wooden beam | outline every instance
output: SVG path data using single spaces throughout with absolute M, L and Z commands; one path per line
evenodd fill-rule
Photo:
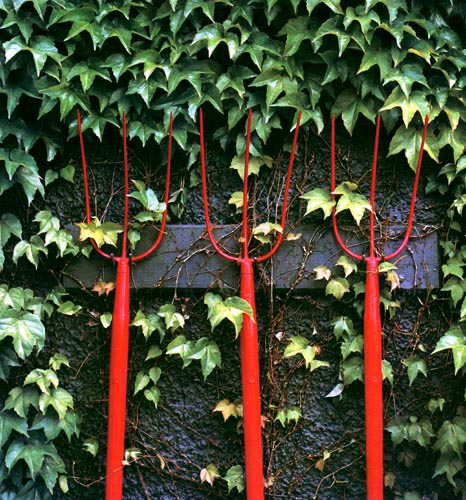
M 214 252 L 206 236 L 204 225 L 168 225 L 160 247 L 148 258 L 133 265 L 132 284 L 138 288 L 172 288 L 187 289 L 228 288 L 236 290 L 238 286 L 238 266 L 223 259 Z M 298 239 L 284 241 L 273 259 L 259 266 L 257 278 L 277 289 L 309 290 L 325 286 L 325 282 L 315 280 L 313 269 L 320 264 L 331 268 L 342 254 L 330 230 L 303 226 L 293 228 L 294 235 L 301 234 Z M 439 287 L 439 258 L 437 233 L 427 227 L 422 235 L 414 231 L 406 249 L 396 261 L 402 289 Z M 115 267 L 113 263 L 101 258 L 94 251 L 89 260 L 81 256 L 69 265 L 64 275 L 64 287 L 72 288 L 80 286 L 91 288 L 97 280 L 115 281 Z M 236 226 L 221 226 L 215 229 L 216 236 L 224 247 L 231 250 L 238 248 L 237 240 L 239 236 Z M 385 240 L 385 252 L 389 252 L 399 244 L 398 236 L 402 237 L 404 228 L 394 227 Z M 148 248 L 153 240 L 155 230 L 150 230 L 143 235 L 140 252 Z M 364 248 L 354 235 L 347 234 L 346 243 L 361 252 Z

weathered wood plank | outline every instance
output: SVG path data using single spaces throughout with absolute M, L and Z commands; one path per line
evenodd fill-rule
M 206 236 L 204 226 L 196 225 L 169 225 L 159 248 L 154 254 L 133 266 L 132 285 L 138 288 L 161 288 L 200 289 L 223 287 L 234 289 L 238 287 L 238 266 L 223 259 L 214 252 Z M 271 261 L 258 267 L 258 278 L 278 289 L 295 289 L 302 290 L 320 288 L 326 284 L 314 279 L 313 269 L 318 265 L 333 266 L 342 253 L 335 241 L 332 233 L 328 229 L 324 232 L 308 226 L 301 226 L 293 229 L 294 234 L 301 233 L 301 237 L 293 241 L 284 241 L 276 255 Z M 398 271 L 402 288 L 426 288 L 439 286 L 439 262 L 437 233 L 433 231 L 422 235 L 414 233 L 406 249 L 397 260 Z M 101 258 L 94 253 L 89 259 L 79 258 L 68 267 L 64 279 L 64 287 L 71 288 L 83 285 L 89 288 L 98 280 L 113 281 L 115 277 L 115 267 L 112 263 Z M 215 229 L 215 234 L 226 248 L 233 249 L 239 247 L 236 242 L 239 235 L 234 226 L 221 226 Z M 397 229 L 401 234 L 404 228 L 393 228 L 385 247 L 387 252 L 396 247 L 399 242 L 396 237 Z M 364 249 L 354 236 L 348 236 L 347 244 L 358 248 L 358 252 Z M 152 234 L 145 234 L 141 243 L 141 250 L 150 245 L 153 240 Z

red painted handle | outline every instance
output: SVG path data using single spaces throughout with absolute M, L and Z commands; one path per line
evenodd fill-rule
M 242 298 L 249 302 L 254 312 L 254 319 L 244 313 L 242 330 L 240 336 L 240 350 L 241 360 L 243 414 L 245 457 L 246 495 L 249 500 L 264 500 L 264 489 L 262 443 L 260 384 L 258 337 L 254 289 L 253 259 L 243 258 L 240 262 L 241 289 L 240 294 Z
M 114 307 L 112 321 L 112 328 L 110 364 L 109 401 L 107 449 L 106 488 L 106 500 L 120 500 L 122 497 L 123 475 L 124 444 L 126 413 L 127 376 L 128 362 L 129 322 L 129 308 L 130 272 L 129 259 L 124 256 L 118 259 Z
M 366 427 L 366 460 L 367 500 L 383 500 L 383 487 L 384 483 L 383 470 L 383 408 L 382 385 L 382 344 L 378 266 L 381 258 L 375 257 L 366 257 L 366 281 L 364 319 L 364 363 L 365 385 Z

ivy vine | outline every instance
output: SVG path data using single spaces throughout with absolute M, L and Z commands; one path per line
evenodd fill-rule
M 75 165 L 63 156 L 76 137 L 76 108 L 83 110 L 83 130 L 98 141 L 119 126 L 121 113 L 127 113 L 129 139 L 142 147 L 154 142 L 164 149 L 169 111 L 175 113 L 174 137 L 181 163 L 169 209 L 174 220 L 181 216 L 192 191 L 198 187 L 196 171 L 198 153 L 197 111 L 202 105 L 215 127 L 210 136 L 232 154 L 231 168 L 241 174 L 245 147 L 244 130 L 247 109 L 254 108 L 251 170 L 258 172 L 270 163 L 276 133 L 292 128 L 299 110 L 307 134 L 324 134 L 331 114 L 338 116 L 349 134 L 381 112 L 384 126 L 390 137 L 388 156 L 402 156 L 414 170 L 425 115 L 431 117 L 425 151 L 436 166 L 430 170 L 427 190 L 448 201 L 441 231 L 443 285 L 429 300 L 449 304 L 444 324 L 432 349 L 419 342 L 401 361 L 408 385 L 415 387 L 421 377 L 431 377 L 433 360 L 441 359 L 460 382 L 466 365 L 466 286 L 463 279 L 466 266 L 463 213 L 466 202 L 466 116 L 465 99 L 466 43 L 464 29 L 466 6 L 462 0 L 427 2 L 420 0 L 224 0 L 104 1 L 0 0 L 0 355 L 0 495 L 6 498 L 49 498 L 57 487 L 67 492 L 65 464 L 54 442 L 63 434 L 69 441 L 79 435 L 79 412 L 70 393 L 60 385 L 60 376 L 70 363 L 63 352 L 47 352 L 47 321 L 51 316 L 80 314 L 81 306 L 54 282 L 25 284 L 16 273 L 24 267 L 33 277 L 61 267 L 80 251 L 60 221 L 61 213 L 44 208 L 44 201 L 57 183 L 75 183 Z M 386 428 L 403 464 L 411 465 L 417 446 L 431 451 L 437 459 L 433 475 L 445 477 L 457 494 L 466 491 L 464 446 L 466 429 L 463 401 L 444 404 L 441 397 L 430 399 L 422 409 L 398 409 Z M 160 396 L 157 385 L 162 375 L 155 363 L 162 355 L 172 356 L 184 366 L 199 361 L 204 379 L 222 364 L 221 350 L 213 339 L 206 337 L 194 341 L 180 333 L 186 318 L 170 303 L 151 313 L 139 311 L 132 321 L 150 344 L 145 363 L 137 373 L 133 392 L 157 406 Z M 357 269 L 343 257 L 333 269 L 315 268 L 316 279 L 324 281 L 328 298 L 355 306 L 348 314 L 336 316 L 331 326 L 340 353 L 339 380 L 328 397 L 344 398 L 348 388 L 362 380 L 362 337 L 355 324 L 360 313 L 362 288 Z M 311 334 L 290 336 L 280 345 L 282 357 L 308 370 L 327 369 Z M 212 294 L 205 297 L 212 329 L 225 318 L 232 321 L 237 334 L 246 306 L 233 297 L 225 298 Z M 155 222 L 163 208 L 144 181 L 135 180 L 133 197 L 145 207 L 131 234 L 131 244 L 137 244 L 139 225 Z M 347 210 L 362 225 L 367 202 L 352 182 L 339 185 L 337 211 Z M 320 209 L 326 219 L 333 205 L 329 192 L 320 186 L 300 193 L 307 205 L 305 217 Z M 396 268 L 383 268 L 388 282 L 382 293 L 382 305 L 388 317 L 398 312 Z M 96 218 L 83 237 L 90 236 L 102 243 L 116 243 L 119 228 Z M 270 419 L 285 428 L 301 421 L 300 408 L 291 403 L 274 408 Z M 223 474 L 228 490 L 242 490 L 241 465 L 235 465 Z M 220 473 L 213 463 L 201 467 L 200 480 L 212 485 Z M 272 224 L 254 229 L 256 238 L 265 245 L 278 226 Z M 386 383 L 393 385 L 399 376 L 387 359 L 383 366 Z M 97 293 L 111 294 L 111 284 L 97 284 Z M 240 418 L 239 405 L 227 402 L 232 416 Z M 111 314 L 99 315 L 104 329 L 111 325 Z M 242 200 L 232 192 L 230 203 L 240 210 Z M 322 468 L 332 455 L 327 449 L 318 462 Z M 178 333 L 175 338 L 164 338 L 167 331 Z M 416 498 L 416 492 L 404 492 L 405 498 Z M 138 454 L 129 454 L 128 461 L 137 461 Z M 84 447 L 96 451 L 91 440 Z M 387 476 L 388 487 L 395 480 Z

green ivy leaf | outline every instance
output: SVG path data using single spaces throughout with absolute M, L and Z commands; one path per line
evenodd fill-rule
M 395 82 L 401 89 L 406 97 L 409 98 L 413 84 L 423 85 L 426 89 L 430 89 L 428 83 L 423 73 L 423 66 L 417 62 L 412 64 L 404 64 L 394 68 L 384 80 L 384 84 Z
M 447 263 L 442 265 L 442 271 L 445 277 L 452 275 L 457 277 L 463 280 L 463 268 L 466 264 L 460 257 L 454 256 L 447 260 Z
M 236 465 L 229 468 L 223 478 L 227 483 L 229 493 L 236 488 L 239 494 L 245 489 L 244 482 L 244 474 L 242 466 Z
M 367 71 L 374 66 L 378 66 L 380 74 L 380 77 L 382 80 L 386 78 L 392 69 L 392 59 L 390 50 L 376 46 L 373 44 L 366 47 L 365 48 L 360 66 L 357 73 L 360 74 Z
M 427 368 L 425 360 L 420 359 L 417 355 L 410 355 L 409 357 L 402 361 L 402 364 L 407 367 L 407 371 L 409 380 L 410 387 L 420 372 L 427 378 Z
M 24 360 L 29 356 L 35 347 L 39 352 L 44 345 L 45 337 L 45 328 L 39 317 L 29 312 L 22 312 L 14 310 L 8 310 L 4 311 L 0 311 L 0 341 L 7 337 L 12 337 L 13 346 L 19 358 Z
M 457 416 L 452 421 L 448 420 L 444 421 L 437 434 L 437 439 L 433 446 L 434 451 L 440 451 L 444 455 L 450 455 L 453 451 L 460 459 L 462 454 L 464 445 L 466 442 L 466 418 Z
M 236 337 L 238 336 L 242 326 L 243 320 L 243 314 L 247 314 L 250 318 L 254 320 L 254 313 L 249 303 L 244 299 L 237 297 L 228 297 L 224 302 L 220 296 L 209 292 L 204 296 L 204 304 L 206 304 L 208 308 L 208 318 L 211 324 L 212 330 L 221 322 L 225 319 L 227 319 L 232 322 L 235 328 Z
M 22 226 L 18 218 L 14 215 L 10 213 L 6 212 L 0 218 L 0 247 L 4 246 L 12 235 L 18 238 L 22 238 Z
M 2 346 L 2 351 L 0 355 L 0 380 L 7 381 L 12 367 L 16 367 L 20 366 L 16 353 L 12 350 L 8 348 L 3 348 Z
M 404 151 L 408 163 L 412 170 L 416 169 L 422 137 L 422 129 L 412 126 L 407 128 L 402 125 L 397 130 L 392 138 L 389 148 L 388 156 L 394 155 Z M 439 148 L 437 140 L 430 128 L 427 133 L 425 145 L 425 150 L 434 161 L 438 162 Z
M 331 275 L 331 270 L 327 268 L 327 267 L 323 265 L 318 265 L 320 266 L 316 266 L 313 270 L 315 273 L 315 278 L 316 280 L 320 280 L 324 279 L 327 281 L 330 279 Z
M 278 232 L 279 233 L 283 233 L 283 229 L 281 225 L 277 223 L 264 222 L 253 228 L 252 235 L 253 233 L 254 238 L 261 242 L 261 243 L 266 244 L 271 243 L 270 233 Z
M 347 277 L 354 272 L 357 272 L 357 264 L 351 259 L 346 255 L 342 255 L 337 261 L 335 265 L 336 266 L 341 266 L 344 270 L 345 278 Z
M 139 201 L 147 211 L 153 212 L 154 218 L 153 216 L 153 220 L 160 221 L 163 213 L 166 209 L 165 203 L 159 202 L 157 196 L 151 188 L 146 188 L 145 184 L 142 181 L 132 180 L 133 184 L 136 186 L 137 190 L 136 192 L 131 192 L 128 196 L 135 199 Z
M 133 395 L 135 395 L 146 387 L 150 382 L 150 377 L 143 371 L 139 371 L 136 376 L 134 387 Z
M 39 472 L 43 464 L 45 456 L 51 452 L 47 451 L 54 445 L 47 445 L 38 441 L 26 442 L 15 440 L 10 445 L 5 455 L 5 464 L 9 471 L 11 471 L 18 461 L 23 460 L 27 465 L 32 478 L 35 479 Z
M 64 389 L 59 387 L 60 388 L 50 390 L 50 392 L 41 394 L 39 398 L 39 408 L 44 414 L 49 406 L 54 408 L 60 420 L 64 418 L 68 410 L 69 409 L 73 409 L 73 399 L 70 393 Z
M 299 197 L 307 201 L 307 205 L 305 215 L 307 215 L 319 209 L 322 209 L 325 219 L 331 215 L 333 207 L 335 206 L 335 201 L 331 199 L 331 196 L 328 190 L 320 188 L 316 188 L 304 194 Z
M 342 364 L 342 370 L 343 382 L 344 386 L 348 386 L 355 381 L 364 381 L 364 372 L 363 359 L 359 356 L 351 356 L 346 359 Z
M 395 87 L 395 88 L 385 102 L 380 111 L 390 110 L 399 107 L 401 110 L 403 119 L 406 129 L 414 117 L 416 113 L 419 113 L 423 120 L 430 112 L 430 106 L 424 93 L 420 91 L 413 91 L 408 97 L 404 94 L 400 87 Z
M 152 386 L 144 391 L 144 395 L 147 400 L 153 403 L 156 409 L 157 409 L 159 400 L 160 398 L 160 391 L 156 386 Z
M 133 321 L 132 320 L 131 326 L 136 326 L 141 328 L 144 336 L 146 340 L 151 336 L 154 331 L 157 331 L 159 335 L 161 341 L 163 341 L 165 334 L 165 328 L 164 324 L 159 315 L 152 313 L 146 315 L 140 310 L 138 310 Z
M 383 358 L 382 363 L 382 380 L 387 380 L 393 385 L 394 381 L 394 377 L 392 364 L 387 360 Z
M 466 339 L 461 328 L 458 326 L 452 326 L 438 341 L 432 354 L 434 354 L 447 349 L 451 349 L 455 368 L 455 375 L 466 363 Z
M 202 42 L 206 44 L 208 51 L 210 57 L 219 44 L 222 43 L 226 44 L 229 52 L 230 59 L 234 59 L 239 46 L 239 41 L 237 35 L 231 31 L 227 31 L 223 25 L 219 23 L 213 23 L 208 25 L 197 32 L 193 39 L 192 46 L 199 42 Z
M 0 195 L 17 182 L 21 185 L 27 197 L 29 204 L 31 203 L 37 191 L 43 195 L 44 193 L 44 187 L 39 176 L 37 164 L 32 156 L 24 151 L 19 149 L 6 149 L 0 148 L 0 161 L 3 161 L 5 165 L 5 172 L 1 172 L 0 179 Z
M 196 342 L 189 356 L 190 359 L 200 360 L 204 381 L 216 367 L 221 367 L 222 364 L 221 353 L 216 342 L 204 337 Z
M 364 340 L 363 335 L 356 335 L 345 339 L 342 343 L 340 347 L 342 358 L 344 360 L 352 354 L 357 353 L 362 354 L 363 352 Z
M 172 333 L 179 328 L 183 328 L 185 324 L 185 319 L 182 314 L 177 312 L 175 306 L 172 304 L 165 304 L 160 307 L 157 314 L 164 319 L 166 328 L 170 330 Z
M 434 413 L 438 410 L 442 413 L 445 402 L 445 398 L 437 398 L 435 399 L 433 398 L 429 400 L 428 404 L 428 408 L 429 412 L 433 414 Z
M 336 213 L 339 213 L 345 210 L 349 210 L 357 224 L 359 226 L 365 210 L 372 211 L 372 208 L 368 200 L 363 196 L 354 192 L 357 187 L 354 183 L 348 182 L 344 182 L 335 188 L 334 194 L 341 195 L 338 199 L 336 207 Z
M 436 464 L 435 471 L 433 477 L 437 477 L 438 475 L 445 474 L 448 480 L 453 486 L 458 487 L 454 477 L 457 473 L 464 469 L 465 465 L 464 459 L 459 457 L 455 454 L 447 453 L 445 454 L 441 454 Z
M 92 86 L 96 77 L 99 77 L 107 81 L 111 81 L 107 68 L 103 68 L 103 62 L 97 58 L 91 57 L 89 60 L 80 62 L 74 65 L 68 72 L 65 80 L 69 82 L 78 75 L 82 86 L 83 91 L 87 92 Z
M 333 12 L 336 14 L 342 14 L 343 10 L 340 4 L 340 0 L 306 0 L 306 5 L 309 17 L 316 6 L 320 4 L 324 4 L 326 6 Z
M 155 345 L 151 346 L 145 359 L 145 361 L 151 360 L 161 356 L 163 353 L 163 352 L 159 346 Z
M 183 362 L 183 368 L 187 367 L 192 361 L 190 355 L 194 347 L 194 343 L 192 341 L 188 341 L 184 335 L 179 335 L 169 343 L 166 350 L 166 355 L 179 355 Z
M 200 475 L 201 483 L 208 482 L 212 487 L 216 478 L 220 477 L 220 475 L 216 466 L 212 464 L 208 464 L 206 467 L 201 470 Z
M 289 338 L 289 343 L 284 352 L 283 357 L 286 358 L 291 357 L 297 355 L 301 355 L 305 361 L 305 365 L 311 372 L 320 367 L 329 367 L 329 363 L 314 359 L 319 351 L 318 346 L 314 346 L 310 344 L 309 340 L 304 337 L 300 336 L 293 336 Z
M 25 240 L 19 241 L 15 246 L 13 252 L 13 262 L 16 264 L 20 257 L 25 256 L 35 267 L 37 269 L 39 262 L 39 257 L 41 252 L 47 255 L 48 252 L 46 248 L 43 240 L 37 235 L 33 235 L 29 241 Z
M 90 453 L 93 457 L 97 456 L 97 455 L 99 448 L 99 444 L 96 440 L 92 439 L 88 439 L 83 443 L 82 447 L 86 452 Z
M 57 312 L 69 316 L 73 316 L 77 314 L 82 308 L 82 306 L 78 304 L 75 304 L 71 301 L 65 301 L 57 308 Z
M 32 406 L 37 409 L 38 407 L 39 394 L 37 390 L 31 387 L 21 388 L 23 387 L 14 387 L 8 394 L 8 398 L 6 399 L 4 409 L 10 409 L 14 410 L 19 417 L 26 419 L 30 406 Z
M 138 95 L 142 98 L 148 108 L 157 90 L 165 87 L 165 82 L 160 74 L 156 74 L 148 79 L 144 78 L 139 79 L 139 78 L 131 80 L 128 86 L 126 93 L 128 95 Z
M 8 440 L 13 431 L 15 431 L 24 436 L 29 438 L 27 420 L 17 415 L 8 411 L 0 412 L 0 448 L 2 448 Z
M 57 374 L 51 369 L 45 369 L 47 370 L 37 368 L 31 371 L 25 378 L 24 385 L 32 384 L 36 384 L 38 386 L 42 393 L 48 393 L 51 385 L 56 389 L 58 386 L 59 382 Z
M 286 35 L 285 54 L 288 57 L 293 56 L 299 49 L 303 41 L 308 40 L 312 41 L 316 30 L 312 24 L 317 24 L 308 16 L 300 16 L 298 17 L 290 18 L 279 32 L 278 35 Z
M 107 222 L 101 223 L 96 217 L 90 224 L 84 223 L 78 223 L 76 224 L 80 229 L 79 241 L 84 241 L 87 239 L 93 239 L 99 248 L 106 243 L 111 245 L 116 246 L 118 238 L 118 234 L 122 233 L 123 229 L 121 225 L 113 222 Z
M 32 55 L 36 71 L 37 77 L 39 77 L 44 67 L 46 62 L 49 57 L 60 65 L 64 57 L 59 54 L 58 50 L 52 42 L 51 39 L 45 36 L 32 36 L 27 45 L 20 35 L 4 43 L 5 55 L 6 63 L 22 51 L 27 51 Z
M 442 287 L 441 291 L 445 291 L 450 292 L 454 307 L 456 307 L 459 301 L 463 298 L 465 291 L 464 287 L 466 284 L 461 278 L 461 280 L 456 277 L 450 277 L 447 281 L 443 287 Z M 462 267 L 458 269 L 462 271 Z
M 370 106 L 353 88 L 345 90 L 338 96 L 332 109 L 332 113 L 336 116 L 341 115 L 346 129 L 352 135 L 354 127 L 361 113 L 364 116 L 370 121 L 374 121 L 376 113 L 372 106 Z
M 295 95 L 298 91 L 298 82 L 294 79 L 290 78 L 284 71 L 276 68 L 271 68 L 264 71 L 258 76 L 254 80 L 250 85 L 253 87 L 257 87 L 266 86 L 266 103 L 267 107 L 271 106 L 278 98 L 282 93 Z
M 301 409 L 297 406 L 292 406 L 292 407 L 281 409 L 278 411 L 274 419 L 274 422 L 278 420 L 283 428 L 293 420 L 296 424 L 298 420 L 302 418 L 302 414 Z
M 237 213 L 242 207 L 243 205 L 243 192 L 241 191 L 235 191 L 237 192 L 233 192 L 229 199 L 228 203 L 234 205 L 236 208 Z
M 335 277 L 337 278 L 333 278 L 327 283 L 325 291 L 326 295 L 333 295 L 337 300 L 341 300 L 344 294 L 350 292 L 350 286 L 348 281 L 344 278 L 340 277 Z
M 335 338 L 339 339 L 346 334 L 347 337 L 354 337 L 357 333 L 352 322 L 351 318 L 344 316 L 340 316 L 335 320 L 331 323 L 334 329 Z
M 265 161 L 261 158 L 251 157 L 248 164 L 248 176 L 255 174 L 256 175 L 258 174 L 262 165 L 266 165 L 269 166 L 269 162 Z M 242 180 L 244 180 L 244 167 L 245 169 L 244 160 L 245 160 L 244 156 L 234 156 L 230 164 L 230 168 L 237 171 Z
M 70 442 L 73 436 L 79 437 L 80 427 L 80 418 L 73 412 L 68 410 L 63 419 L 59 419 L 58 415 L 52 411 L 48 411 L 44 414 L 38 412 L 34 418 L 33 424 L 30 428 L 30 430 L 42 430 L 46 438 L 50 441 L 55 439 L 62 432 L 64 432 L 69 442 Z

